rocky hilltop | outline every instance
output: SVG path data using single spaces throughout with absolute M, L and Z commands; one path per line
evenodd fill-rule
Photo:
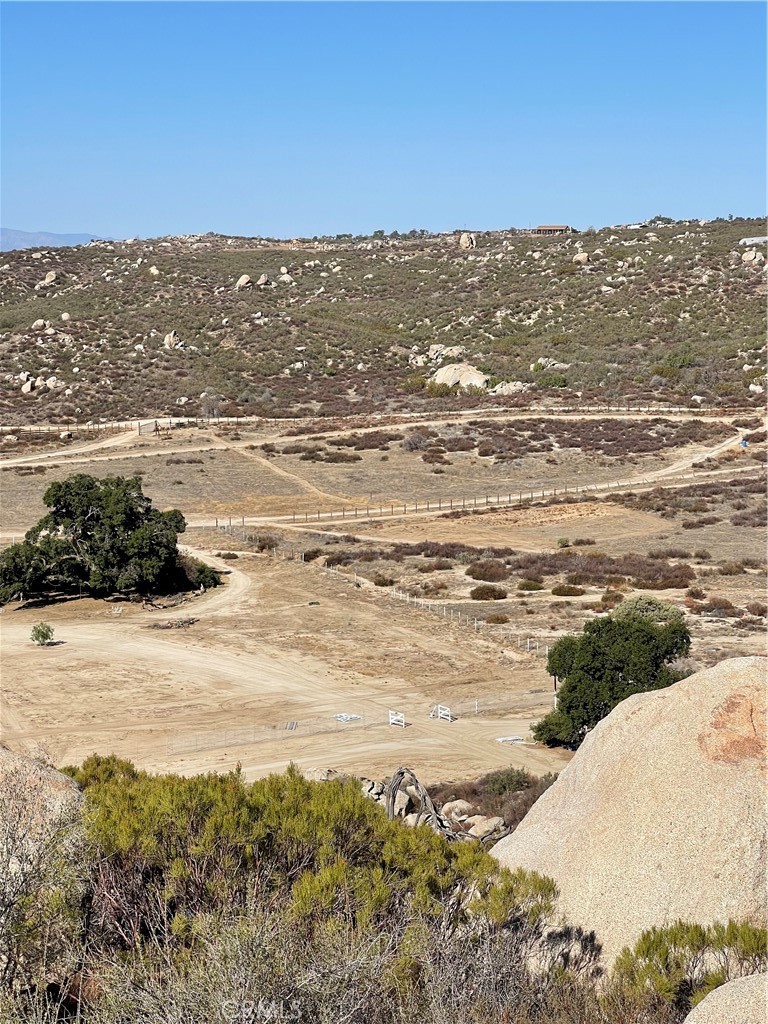
M 734 918 L 765 922 L 768 905 L 766 886 L 768 835 L 766 816 L 766 660 L 761 658 L 730 659 L 664 689 L 629 697 L 591 731 L 555 784 L 543 794 L 514 833 L 495 845 L 492 852 L 505 867 L 533 869 L 553 878 L 559 886 L 561 911 L 570 922 L 595 931 L 609 962 L 647 928 L 669 924 L 678 919 L 704 924 Z
M 90 243 L 79 247 L 26 249 L 5 254 L 0 269 L 0 418 L 5 423 L 78 420 L 166 414 L 317 414 L 322 416 L 424 408 L 435 412 L 479 403 L 539 407 L 563 401 L 758 406 L 765 387 L 765 318 L 766 268 L 763 223 L 753 220 L 668 222 L 663 220 L 547 238 L 514 231 L 280 241 L 205 235 Z

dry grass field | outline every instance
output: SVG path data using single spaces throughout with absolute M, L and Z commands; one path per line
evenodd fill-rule
M 733 425 L 712 423 L 706 437 L 630 454 L 548 447 L 509 458 L 448 450 L 446 466 L 423 460 L 424 449 L 407 450 L 398 438 L 371 448 L 330 442 L 351 436 L 341 428 L 318 438 L 269 431 L 175 430 L 156 437 L 127 434 L 89 445 L 8 458 L 2 464 L 2 539 L 17 536 L 45 512 L 41 497 L 49 483 L 75 473 L 142 475 L 144 490 L 159 507 L 180 507 L 190 522 L 183 542 L 228 573 L 224 588 L 163 609 L 81 599 L 42 607 L 7 606 L 0 615 L 3 644 L 1 740 L 17 750 L 44 751 L 57 763 L 77 762 L 93 751 L 113 751 L 151 769 L 196 772 L 242 764 L 247 776 L 260 776 L 294 761 L 306 769 L 332 767 L 377 777 L 407 763 L 427 782 L 475 775 L 510 764 L 541 774 L 560 769 L 570 755 L 530 744 L 500 744 L 498 737 L 521 736 L 552 706 L 551 682 L 545 670 L 545 646 L 630 594 L 644 591 L 647 576 L 673 583 L 651 592 L 686 609 L 693 640 L 691 667 L 764 650 L 765 612 L 764 440 L 737 455 Z M 574 496 L 509 508 L 423 513 L 311 526 L 275 518 L 318 508 L 500 492 L 645 478 L 649 484 L 583 500 Z M 494 561 L 507 594 L 501 600 L 472 600 L 470 566 L 482 559 Z M 329 464 L 282 451 L 294 444 L 357 455 L 356 461 Z M 55 626 L 57 647 L 36 649 L 29 640 L 31 626 L 42 619 Z M 215 518 L 248 515 L 252 524 L 228 534 L 213 528 Z M 429 710 L 439 702 L 459 712 L 452 724 L 429 718 Z M 153 628 L 181 616 L 198 619 L 187 630 Z M 438 422 L 430 427 L 447 441 L 467 433 Z M 388 726 L 388 710 L 404 711 L 408 728 Z M 563 597 L 554 592 L 575 576 L 580 593 Z M 693 463 L 704 463 L 692 481 L 677 479 Z M 279 548 L 275 556 L 259 552 L 266 535 Z M 493 427 L 500 448 L 516 439 Z M 307 562 L 284 560 L 288 552 L 309 554 Z M 334 718 L 342 713 L 361 717 L 343 725 Z M 430 546 L 443 545 L 448 557 L 438 557 Z

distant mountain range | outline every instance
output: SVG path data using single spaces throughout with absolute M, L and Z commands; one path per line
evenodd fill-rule
M 40 247 L 64 247 L 84 244 L 100 236 L 90 234 L 60 234 L 49 232 L 30 232 L 12 229 L 0 228 L 0 251 L 7 251 Z

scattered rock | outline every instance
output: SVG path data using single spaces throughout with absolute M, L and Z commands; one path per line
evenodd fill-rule
M 428 359 L 433 362 L 437 361 L 441 361 L 447 358 L 454 359 L 460 358 L 465 353 L 466 349 L 460 345 L 448 347 L 441 344 L 434 344 L 429 347 L 427 354 Z
M 244 274 L 239 277 L 233 289 L 237 292 L 244 290 L 249 290 L 253 287 L 253 283 L 249 275 Z
M 71 315 L 67 312 L 63 312 L 61 315 L 61 320 L 65 322 L 67 322 L 71 320 Z
M 531 384 L 520 381 L 513 381 L 509 382 L 502 382 L 496 385 L 494 388 L 490 389 L 489 394 L 495 394 L 504 396 L 527 392 L 531 389 Z
M 561 371 L 569 369 L 572 364 L 560 362 L 550 357 L 543 356 L 538 359 L 536 363 L 530 365 L 531 372 L 539 372 L 545 370 L 554 370 Z
M 43 280 L 44 285 L 48 285 L 53 284 L 57 279 L 57 271 L 52 270 L 47 272 Z
M 37 319 L 32 325 L 31 329 L 35 331 L 43 330 L 50 325 L 43 319 Z
M 768 843 L 765 815 L 765 658 L 730 659 L 661 690 L 630 696 L 589 733 L 574 757 L 513 833 L 493 847 L 493 855 L 508 868 L 530 868 L 553 878 L 560 890 L 560 911 L 571 924 L 595 930 L 609 963 L 645 930 L 681 919 L 701 924 L 738 919 L 764 920 L 768 906 L 766 883 Z
M 480 816 L 481 820 L 474 822 L 469 830 L 469 834 L 479 839 L 485 838 L 493 833 L 504 829 L 505 823 L 503 817 L 484 817 Z
M 164 336 L 164 347 L 169 350 L 176 350 L 185 348 L 185 344 L 175 329 Z
M 467 250 L 476 248 L 476 239 L 474 233 L 462 232 L 459 239 L 459 245 L 461 249 Z
M 262 287 L 261 288 L 269 286 L 271 283 L 269 278 L 266 273 L 261 274 L 256 283 L 258 287 Z
M 456 819 L 461 816 L 467 817 L 473 810 L 472 805 L 465 800 L 458 799 L 445 803 L 441 809 L 441 813 L 448 818 Z
M 572 263 L 577 264 L 584 266 L 590 262 L 590 255 L 585 252 L 577 252 L 572 258 Z

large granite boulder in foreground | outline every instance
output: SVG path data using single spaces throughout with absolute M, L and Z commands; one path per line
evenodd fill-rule
M 686 1017 L 684 1024 L 764 1024 L 768 1018 L 768 974 L 760 973 L 732 981 L 714 990 Z
M 543 794 L 514 833 L 500 841 L 491 851 L 505 867 L 533 869 L 554 878 L 560 890 L 560 909 L 569 922 L 596 931 L 608 964 L 646 929 L 682 919 L 703 924 L 734 918 L 765 922 L 768 837 L 766 821 L 766 659 L 753 657 L 728 660 L 662 690 L 635 695 L 622 702 L 592 731 L 554 785 Z

